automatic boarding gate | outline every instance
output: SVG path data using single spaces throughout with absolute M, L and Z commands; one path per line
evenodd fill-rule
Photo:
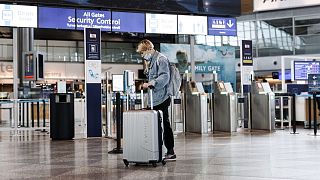
M 274 131 L 275 129 L 275 95 L 272 91 L 268 83 L 252 82 L 251 93 L 251 129 L 256 130 L 265 130 Z
M 218 82 L 216 84 L 215 82 L 214 103 L 214 118 L 213 125 L 214 131 L 232 132 L 236 132 L 237 130 L 237 116 L 236 105 L 237 107 L 236 100 L 236 95 L 233 91 L 232 87 L 230 83 Z
M 200 134 L 208 133 L 208 102 L 207 104 L 208 100 L 207 94 L 205 94 L 201 83 L 198 83 L 191 81 L 187 82 L 186 83 L 187 87 L 185 87 L 186 92 L 185 97 L 186 97 L 185 122 L 185 130 L 186 132 L 197 133 L 202 133 Z

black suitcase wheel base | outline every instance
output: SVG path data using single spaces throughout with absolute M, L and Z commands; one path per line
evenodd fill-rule
M 160 163 L 157 161 L 149 161 L 149 164 L 152 164 L 153 167 L 157 167 L 157 163 Z M 123 159 L 123 161 L 126 167 L 130 166 L 129 165 L 129 161 L 125 159 Z M 164 158 L 161 162 L 163 166 L 167 163 L 166 162 Z M 140 163 L 136 163 L 137 165 Z

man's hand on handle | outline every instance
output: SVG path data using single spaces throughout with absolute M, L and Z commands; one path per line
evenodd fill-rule
M 152 85 L 148 83 L 145 83 L 142 85 L 143 89 L 149 89 L 147 88 L 153 89 L 155 87 L 153 86 Z

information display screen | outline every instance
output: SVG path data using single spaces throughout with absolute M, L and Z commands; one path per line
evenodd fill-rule
M 177 34 L 177 15 L 161 14 L 151 14 L 147 13 L 146 16 L 146 33 L 150 33 L 167 34 Z
M 285 73 L 285 80 L 291 80 L 291 71 L 290 70 L 286 70 Z M 280 71 L 277 73 L 279 74 L 279 78 L 277 79 L 282 80 L 282 72 Z
M 115 92 L 119 92 L 124 91 L 124 75 L 120 74 L 113 74 L 112 77 L 112 91 Z
M 36 69 L 35 64 L 36 64 L 34 54 L 32 53 L 25 53 L 24 56 L 24 79 L 27 80 L 35 80 L 36 73 Z
M 207 17 L 205 16 L 198 16 L 182 15 L 178 15 L 178 34 L 182 34 L 201 35 L 207 35 L 207 30 L 208 32 L 207 25 Z
M 16 5 L 12 5 L 0 4 L 0 26 L 17 27 L 28 27 L 37 28 L 37 6 L 32 6 Z
M 308 80 L 308 74 L 319 74 L 320 72 L 320 62 L 314 61 L 294 61 L 294 79 L 297 80 Z
M 113 20 L 111 22 L 111 12 L 109 11 L 88 10 L 83 10 L 77 9 L 76 12 L 76 19 L 77 25 L 76 29 L 78 30 L 82 30 L 85 28 L 101 28 L 102 31 L 111 31 L 111 24 L 117 25 L 117 24 L 121 23 L 115 20 Z M 71 21 L 74 21 L 75 23 L 75 18 Z
M 45 28 L 64 29 L 75 29 L 75 9 L 56 8 L 46 7 L 39 7 L 39 18 L 38 16 L 39 24 L 39 28 Z
M 114 22 L 118 22 L 112 25 L 112 31 L 115 32 L 130 32 L 145 33 L 145 14 L 143 13 L 137 13 L 119 12 L 112 12 L 112 18 Z

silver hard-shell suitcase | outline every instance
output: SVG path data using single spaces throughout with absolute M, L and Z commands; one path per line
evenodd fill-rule
M 130 110 L 123 113 L 123 161 L 127 167 L 130 163 L 151 163 L 155 168 L 157 165 L 157 163 L 162 162 L 163 165 L 165 165 L 163 149 L 163 131 L 162 129 L 163 125 L 162 118 L 163 116 L 161 111 L 152 110 L 153 106 L 151 102 L 151 110 Z M 151 101 L 152 103 L 152 91 L 150 91 Z

